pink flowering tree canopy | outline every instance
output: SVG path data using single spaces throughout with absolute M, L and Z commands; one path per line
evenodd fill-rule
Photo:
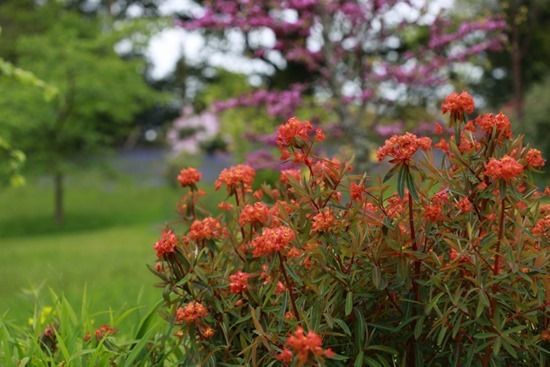
M 220 110 L 246 106 L 262 106 L 270 117 L 281 119 L 293 115 L 305 96 L 312 97 L 316 104 L 335 111 L 334 120 L 357 140 L 364 139 L 364 127 L 376 124 L 378 117 L 401 105 L 424 105 L 427 97 L 449 82 L 449 75 L 454 65 L 465 62 L 486 51 L 501 47 L 503 40 L 499 33 L 505 26 L 504 21 L 496 18 L 482 18 L 457 25 L 448 17 L 448 11 L 435 1 L 385 0 L 285 0 L 276 2 L 264 0 L 212 0 L 201 4 L 202 11 L 179 19 L 179 24 L 186 29 L 204 32 L 207 36 L 226 38 L 230 34 L 240 33 L 245 44 L 244 55 L 254 61 L 262 61 L 271 72 L 271 77 L 283 74 L 290 69 L 295 70 L 294 83 L 274 83 L 269 74 L 263 75 L 264 87 L 254 92 L 219 102 L 215 105 Z

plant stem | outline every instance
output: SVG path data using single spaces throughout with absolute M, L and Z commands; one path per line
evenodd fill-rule
M 298 321 L 301 321 L 296 304 L 295 300 L 295 296 L 292 287 L 292 283 L 291 283 L 285 268 L 284 265 L 284 260 L 280 252 L 278 252 L 279 262 L 281 271 L 285 280 L 286 286 L 289 292 L 290 299 L 294 314 Z
M 413 251 L 418 251 L 418 247 L 416 238 L 416 234 L 414 224 L 414 217 L 412 196 L 409 191 L 408 195 L 409 217 L 409 223 L 411 235 L 412 247 Z M 415 300 L 418 301 L 419 299 L 419 292 L 417 283 L 417 279 L 420 273 L 420 262 L 417 258 L 414 262 L 413 289 L 415 294 Z
M 500 247 L 504 232 L 504 228 L 505 206 L 505 198 L 502 198 L 501 203 L 501 209 L 499 221 L 498 238 L 496 246 L 496 250 L 494 263 L 494 267 L 493 271 L 494 275 L 498 275 L 499 274 L 500 252 Z
M 418 251 L 418 247 L 416 239 L 416 234 L 414 224 L 413 202 L 411 194 L 409 190 L 408 195 L 409 217 L 409 222 L 411 235 L 412 247 L 413 251 Z M 412 282 L 413 291 L 415 295 L 415 301 L 419 302 L 419 290 L 417 282 L 420 272 L 420 261 L 416 258 L 414 261 L 414 270 Z M 407 360 L 408 366 L 412 367 L 416 367 L 416 347 L 415 342 L 412 337 L 409 341 L 409 347 L 408 345 L 410 361 L 408 357 Z M 418 303 L 413 306 L 413 316 L 417 316 L 417 309 Z M 415 329 L 416 319 L 413 323 L 413 330 Z

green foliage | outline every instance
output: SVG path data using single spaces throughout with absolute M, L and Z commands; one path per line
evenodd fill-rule
M 28 154 L 31 166 L 38 165 L 48 172 L 64 171 L 66 164 L 73 163 L 91 153 L 96 152 L 114 140 L 123 136 L 137 113 L 158 100 L 158 96 L 149 89 L 142 77 L 143 66 L 139 62 L 121 59 L 114 51 L 114 44 L 122 39 L 114 37 L 112 32 L 103 31 L 100 22 L 93 18 L 87 18 L 65 10 L 58 5 L 50 2 L 32 12 L 36 18 L 47 17 L 52 22 L 40 32 L 22 34 L 16 39 L 18 65 L 28 70 L 45 82 L 58 88 L 56 98 L 51 101 L 45 101 L 40 90 L 20 86 L 9 80 L 0 80 L 0 125 L 8 141 L 17 142 L 17 146 Z
M 23 152 L 13 149 L 0 135 L 0 185 L 8 185 L 17 187 L 23 185 L 25 181 L 19 172 L 24 164 L 26 158 Z
M 528 92 L 525 98 L 525 114 L 521 125 L 518 126 L 518 130 L 526 134 L 527 139 L 540 147 L 546 157 L 550 156 L 550 141 L 548 138 L 548 131 L 550 131 L 550 76 L 541 82 L 533 86 Z
M 166 337 L 162 335 L 164 331 L 156 312 L 157 306 L 146 309 L 140 308 L 132 308 L 115 312 L 111 310 L 101 313 L 90 313 L 85 291 L 80 308 L 76 309 L 67 300 L 52 293 L 50 306 L 36 307 L 27 327 L 19 326 L 8 321 L 5 316 L 0 317 L 0 364 L 4 366 L 50 366 L 55 365 L 78 366 L 106 366 L 110 365 L 125 366 L 148 366 L 161 364 L 166 357 L 164 343 Z M 122 332 L 116 328 L 122 324 L 127 323 L 130 319 L 132 325 Z

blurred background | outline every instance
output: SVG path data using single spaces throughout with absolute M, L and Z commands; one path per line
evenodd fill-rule
M 515 129 L 550 157 L 550 3 L 546 0 L 256 0 L 0 0 L 0 314 L 23 321 L 32 311 L 36 300 L 51 289 L 66 294 L 71 301 L 79 302 L 85 288 L 96 310 L 151 304 L 161 295 L 145 265 L 154 262 L 152 246 L 163 226 L 177 220 L 176 203 L 182 193 L 174 179 L 181 168 L 194 165 L 204 173 L 205 206 L 213 210 L 224 194 L 213 190 L 212 184 L 220 170 L 234 163 L 246 161 L 258 170 L 258 180 L 275 181 L 281 166 L 274 148 L 274 127 L 294 115 L 327 129 L 329 138 L 322 150 L 345 158 L 354 156 L 357 168 L 375 176 L 379 171 L 372 157 L 377 146 L 389 136 L 407 131 L 431 135 L 435 122 L 444 121 L 438 107 L 442 98 L 452 91 L 468 90 L 474 95 L 479 111 L 502 111 L 509 115 Z

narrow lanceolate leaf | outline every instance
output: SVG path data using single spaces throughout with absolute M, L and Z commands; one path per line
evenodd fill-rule
M 346 296 L 345 307 L 345 316 L 347 316 L 351 314 L 353 307 L 353 293 L 350 291 L 348 291 Z
M 406 183 L 405 170 L 406 170 L 404 165 L 400 165 L 399 167 L 400 167 L 397 180 L 397 190 L 398 194 L 402 199 L 404 196 L 404 192 Z

